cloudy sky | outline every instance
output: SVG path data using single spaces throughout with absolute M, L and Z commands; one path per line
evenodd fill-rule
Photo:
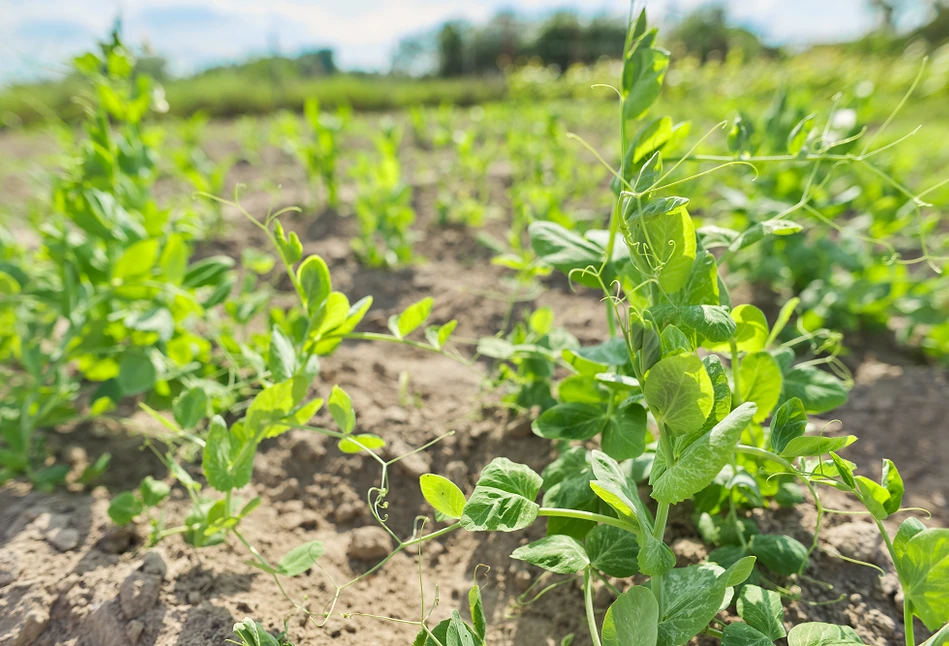
M 64 62 L 107 33 L 116 15 L 122 14 L 127 41 L 136 44 L 147 42 L 159 53 L 169 58 L 176 73 L 185 73 L 216 63 L 226 62 L 272 51 L 276 45 L 284 54 L 322 46 L 335 48 L 338 65 L 346 69 L 386 69 L 394 47 L 401 38 L 433 27 L 449 19 L 462 18 L 477 22 L 487 20 L 499 10 L 512 7 L 526 15 L 543 15 L 560 8 L 580 9 L 586 16 L 602 13 L 626 15 L 629 0 L 63 0 L 0 0 L 0 84 L 62 73 Z M 772 42 L 805 44 L 846 39 L 865 32 L 875 22 L 865 0 L 724 0 L 734 21 L 754 29 Z M 647 8 L 654 19 L 684 13 L 707 0 L 647 0 Z

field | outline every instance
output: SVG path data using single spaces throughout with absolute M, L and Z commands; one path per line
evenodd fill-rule
M 0 371 L 0 644 L 277 644 L 263 629 L 295 644 L 556 645 L 788 644 L 792 646 L 949 644 L 949 374 L 949 285 L 945 277 L 949 66 L 936 55 L 921 74 L 919 59 L 861 60 L 826 53 L 777 62 L 673 63 L 668 75 L 649 33 L 638 30 L 624 63 L 573 70 L 558 80 L 530 68 L 507 78 L 504 101 L 363 113 L 301 95 L 291 111 L 236 119 L 155 115 L 156 96 L 114 45 L 78 62 L 87 79 L 77 121 L 0 132 Z

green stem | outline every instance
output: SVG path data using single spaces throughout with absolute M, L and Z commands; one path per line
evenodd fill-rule
M 734 408 L 742 404 L 742 401 L 740 385 L 740 378 L 739 374 L 740 370 L 740 363 L 737 345 L 734 339 L 729 340 L 730 345 L 731 355 L 731 368 L 732 372 L 734 389 L 733 394 L 733 400 L 732 404 Z
M 545 517 L 556 517 L 571 518 L 590 521 L 610 525 L 624 530 L 639 536 L 639 528 L 625 520 L 618 518 L 581 510 L 543 507 L 539 509 L 538 516 Z
M 915 646 L 913 616 L 912 605 L 910 601 L 904 598 L 903 609 L 904 622 L 905 642 L 906 646 Z
M 592 641 L 595 646 L 601 646 L 601 642 L 596 623 L 593 605 L 593 594 L 592 579 L 589 565 L 584 571 L 584 597 L 587 621 Z

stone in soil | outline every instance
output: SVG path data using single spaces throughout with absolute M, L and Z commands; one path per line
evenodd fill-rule
M 34 588 L 28 582 L 5 589 L 4 602 L 0 607 L 0 646 L 28 646 L 34 642 L 44 630 L 50 618 L 49 611 L 51 600 L 42 592 Z
M 141 616 L 157 602 L 161 586 L 161 577 L 155 575 L 137 571 L 128 576 L 122 584 L 119 591 L 119 599 L 122 612 L 125 617 L 130 619 Z
M 118 616 L 118 604 L 114 599 L 100 605 L 87 615 L 82 624 L 81 630 L 85 638 L 84 644 L 93 644 L 97 646 L 128 646 L 128 636 Z
M 76 529 L 67 527 L 53 529 L 47 535 L 47 539 L 50 544 L 60 552 L 65 552 L 73 550 L 79 545 L 80 535 Z
M 159 578 L 163 579 L 167 573 L 167 565 L 160 552 L 156 550 L 145 553 L 140 568 L 144 573 L 158 576 Z
M 348 553 L 351 558 L 359 560 L 368 560 L 382 558 L 389 554 L 391 550 L 391 537 L 385 530 L 380 527 L 369 526 L 355 529 L 351 535 Z
M 852 522 L 825 529 L 821 533 L 821 538 L 845 557 L 882 565 L 886 565 L 888 561 L 883 544 L 883 540 L 876 526 L 870 523 L 860 522 Z

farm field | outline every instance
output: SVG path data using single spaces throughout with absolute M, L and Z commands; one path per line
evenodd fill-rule
M 277 633 L 294 644 L 534 645 L 785 644 L 949 644 L 949 472 L 949 285 L 945 276 L 949 69 L 937 57 L 920 73 L 920 60 L 753 63 L 670 68 L 643 25 L 634 22 L 626 62 L 546 80 L 529 69 L 510 79 L 506 100 L 465 107 L 431 106 L 368 115 L 307 101 L 303 112 L 219 120 L 158 117 L 155 96 L 116 42 L 80 60 L 89 112 L 80 122 L 0 132 L 0 371 L 0 644 L 274 644 Z M 596 80 L 617 85 L 618 101 L 582 97 Z

